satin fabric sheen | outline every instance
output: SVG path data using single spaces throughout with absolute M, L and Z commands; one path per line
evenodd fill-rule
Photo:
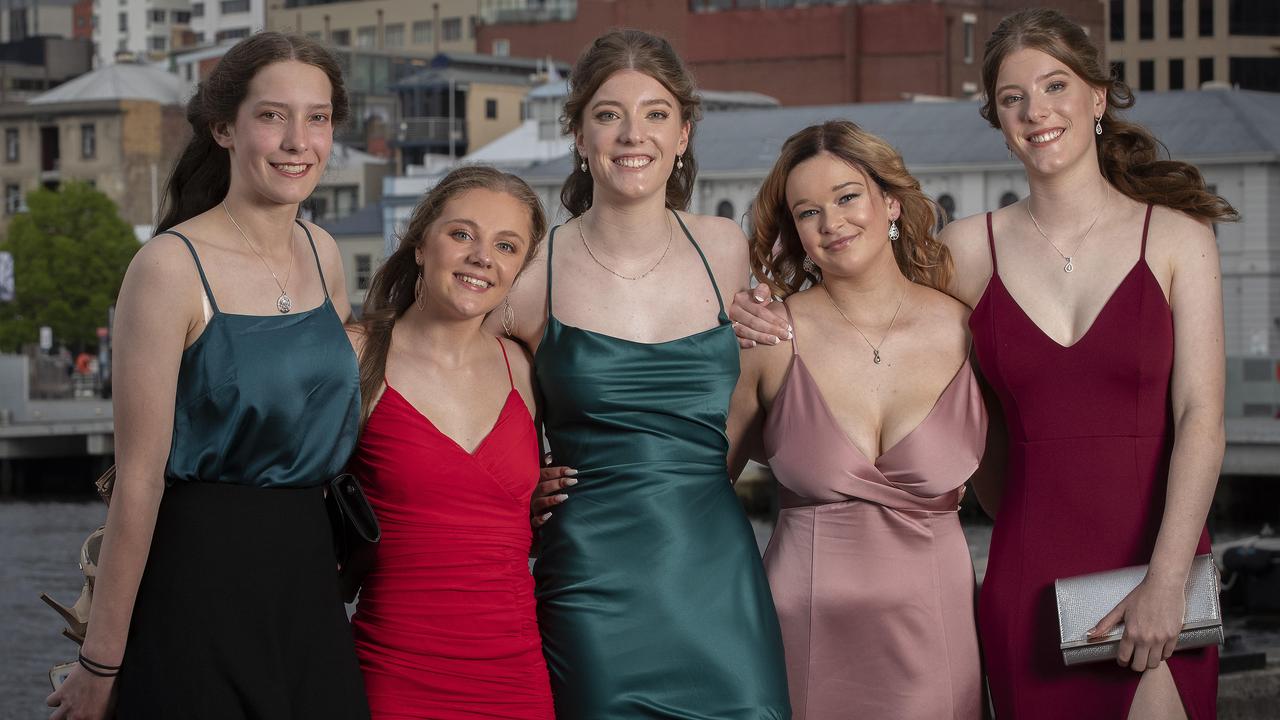
M 838 424 L 799 353 L 792 356 L 791 365 L 763 426 L 764 449 L 780 486 L 781 512 L 764 560 L 783 631 L 793 712 L 796 720 L 893 719 L 899 720 L 976 719 L 982 717 L 982 675 L 975 620 L 973 567 L 958 517 L 959 489 L 978 466 L 985 444 L 987 417 L 976 379 L 966 360 L 921 423 L 872 463 L 855 447 Z
M 778 624 L 753 534 L 727 476 L 725 427 L 729 401 L 739 370 L 736 340 L 722 308 L 716 328 L 661 344 L 637 343 L 561 324 L 550 310 L 553 231 L 548 250 L 549 318 L 534 362 L 544 399 L 546 431 L 555 463 L 578 468 L 578 483 L 542 530 L 542 551 L 535 565 L 539 619 L 559 720 L 658 718 L 677 720 L 789 719 L 790 715 Z
M 200 336 L 183 352 L 178 380 L 171 448 L 165 471 L 166 481 L 224 482 L 265 487 L 316 487 L 340 473 L 356 442 L 360 401 L 356 358 L 328 295 L 320 306 L 303 312 L 268 316 L 226 314 L 220 311 L 201 267 L 197 264 L 213 313 Z
M 351 623 L 374 720 L 478 720 L 493 719 L 554 720 L 552 700 L 535 617 L 533 583 L 527 563 L 530 544 L 529 501 L 538 478 L 538 441 L 533 422 L 519 393 L 512 388 L 492 429 L 472 453 L 465 452 L 389 385 L 367 422 L 352 464 L 379 519 L 383 533 Z
M 1149 563 L 1162 518 L 1173 435 L 1169 388 L 1173 362 L 1174 333 L 1170 308 L 1145 259 L 1147 224 L 1143 228 L 1140 258 L 1109 298 L 1087 332 L 1070 348 L 1056 343 L 1031 321 L 1000 280 L 989 213 L 987 223 L 994 272 L 970 319 L 979 364 L 1000 399 L 1010 437 L 1006 487 L 993 532 L 988 566 L 979 603 L 980 632 L 997 717 L 1125 719 L 1141 674 L 1108 661 L 1066 668 L 1061 657 L 1053 586 L 1055 579 Z M 1216 717 L 1217 647 L 1176 652 L 1167 662 L 1190 720 Z M 1208 531 L 1202 531 L 1196 554 L 1210 552 Z

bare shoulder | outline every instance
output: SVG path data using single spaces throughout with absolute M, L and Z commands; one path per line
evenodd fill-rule
M 928 344 L 939 351 L 945 348 L 952 348 L 962 354 L 967 352 L 969 341 L 968 320 L 971 310 L 965 304 L 945 293 L 927 286 L 917 284 L 912 286 L 912 300 L 917 309 L 915 326 L 920 337 L 928 339 Z
M 312 222 L 305 220 L 298 220 L 309 233 L 319 256 L 323 267 L 327 270 L 340 270 L 342 266 L 341 254 L 336 241 L 329 232 Z
M 682 213 L 678 215 L 688 228 L 713 269 L 723 292 L 731 294 L 744 287 L 749 273 L 749 245 L 744 233 L 737 223 L 731 219 L 715 216 Z
M 1155 206 L 1152 211 L 1148 235 L 1148 252 L 1154 251 L 1161 254 L 1167 254 L 1174 263 L 1189 260 L 1193 262 L 1199 257 L 1217 257 L 1217 242 L 1212 223 L 1164 206 Z
M 512 339 L 499 337 L 499 340 L 506 352 L 506 356 L 514 384 L 529 409 L 530 413 L 534 415 L 534 376 L 532 359 L 527 349 L 521 344 Z
M 141 293 L 169 296 L 165 303 L 171 303 L 174 296 L 181 300 L 189 295 L 194 301 L 203 289 L 195 258 L 184 242 L 172 234 L 160 234 L 149 239 L 136 253 L 130 263 L 126 275 Z
M 954 270 L 948 292 L 970 307 L 976 304 L 993 272 L 993 267 L 988 236 L 986 213 L 982 213 L 951 222 L 940 232 L 939 239 L 949 250 Z

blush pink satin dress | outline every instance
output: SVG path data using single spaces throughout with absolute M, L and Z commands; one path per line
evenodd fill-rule
M 764 560 L 781 625 L 794 720 L 879 719 L 914 720 L 982 718 L 982 674 L 975 620 L 973 567 L 957 513 L 961 487 L 976 469 L 984 449 L 987 419 L 980 391 L 968 361 L 962 365 L 923 421 L 873 462 L 863 455 L 838 425 L 816 383 L 795 348 L 786 377 L 765 421 L 763 444 L 780 487 L 781 511 Z

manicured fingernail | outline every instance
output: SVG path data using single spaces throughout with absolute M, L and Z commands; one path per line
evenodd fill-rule
M 783 337 L 783 339 L 790 340 L 792 337 L 792 332 L 790 328 L 789 328 L 784 332 Z
M 565 475 L 570 476 L 576 476 L 578 473 L 578 469 L 570 468 L 565 470 Z
M 747 342 L 747 346 L 748 348 L 752 348 L 756 346 L 756 342 L 754 341 L 748 340 Z
M 752 293 L 753 300 L 757 303 L 762 303 L 765 301 L 765 297 L 761 295 Z
M 779 343 L 780 339 L 779 338 L 775 336 L 771 336 L 770 339 L 770 343 L 771 345 L 775 345 Z
M 568 499 L 568 494 L 558 494 L 552 498 L 558 502 L 563 502 Z
M 570 477 L 565 480 L 564 483 L 565 486 L 572 486 L 577 484 L 578 480 L 574 478 Z
M 552 512 L 548 512 L 546 513 L 540 517 L 540 520 L 545 522 L 547 520 L 552 516 Z

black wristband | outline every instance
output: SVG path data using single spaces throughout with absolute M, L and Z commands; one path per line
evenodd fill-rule
M 87 658 L 81 653 L 78 656 L 78 662 L 85 670 L 98 677 L 113 677 L 117 675 L 121 666 L 112 666 L 100 663 Z

